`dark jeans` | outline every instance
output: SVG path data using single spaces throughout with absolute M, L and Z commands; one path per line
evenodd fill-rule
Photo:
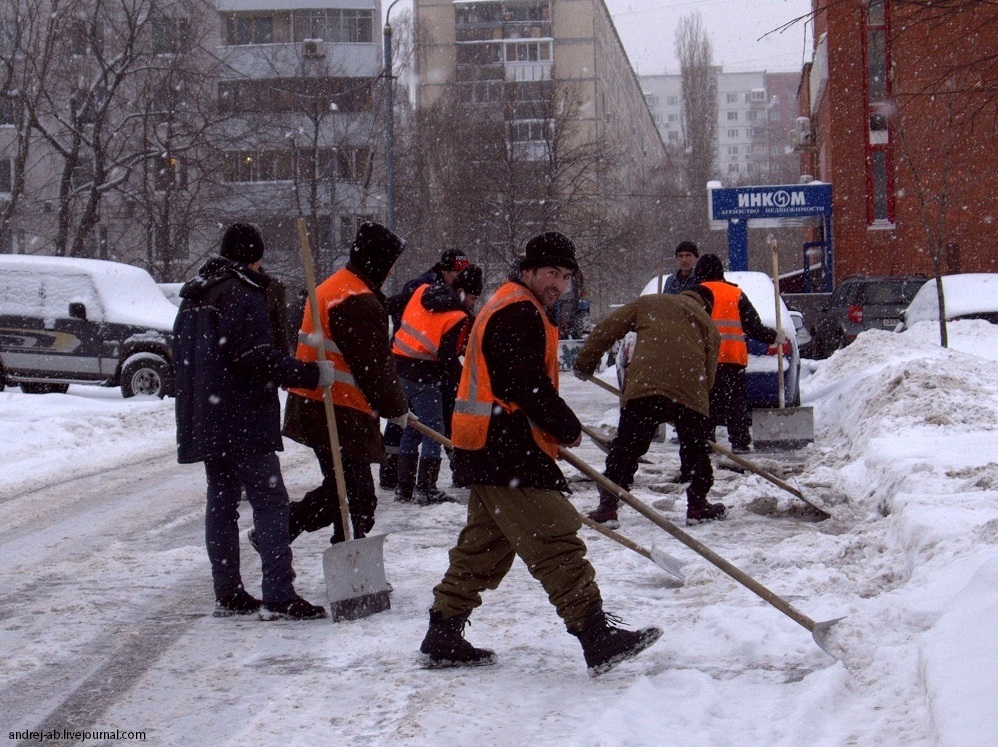
M 438 433 L 444 433 L 443 403 L 440 386 L 437 381 L 417 381 L 402 377 L 401 382 L 411 410 L 423 424 Z M 426 460 L 441 460 L 441 444 L 435 440 L 423 435 L 413 428 L 407 427 L 403 434 L 400 445 L 400 456 L 415 457 L 420 455 Z
M 330 542 L 340 542 L 344 539 L 332 452 L 329 447 L 314 449 L 323 477 L 321 485 L 310 491 L 299 501 L 291 503 L 289 528 L 291 542 L 304 531 L 316 531 L 332 525 L 335 529 Z M 354 538 L 364 537 L 374 526 L 377 501 L 371 469 L 369 462 L 343 459 L 344 478 Z
M 710 394 L 710 410 L 713 426 L 726 425 L 730 444 L 736 448 L 748 448 L 751 443 L 751 438 L 749 430 L 750 420 L 747 404 L 746 385 L 746 368 L 736 364 L 720 363 L 717 367 L 714 384 Z
M 659 425 L 668 421 L 675 427 L 680 443 L 680 470 L 682 475 L 690 479 L 690 492 L 699 497 L 706 497 L 713 483 L 713 475 L 708 442 L 711 434 L 711 420 L 700 413 L 663 396 L 651 396 L 630 400 L 621 410 L 618 431 L 606 460 L 605 476 L 624 489 L 630 489 L 640 459 L 647 451 Z
M 211 565 L 216 598 L 232 594 L 241 589 L 238 507 L 243 487 L 252 510 L 262 566 L 262 594 L 264 603 L 284 603 L 294 597 L 292 559 L 288 531 L 289 498 L 283 481 L 278 456 L 272 452 L 249 454 L 235 454 L 206 461 L 207 495 L 205 530 L 206 547 Z

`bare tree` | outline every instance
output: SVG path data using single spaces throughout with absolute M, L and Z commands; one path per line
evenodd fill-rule
M 680 21 L 676 29 L 675 48 L 680 62 L 682 83 L 682 122 L 685 145 L 685 162 L 686 190 L 691 195 L 701 196 L 713 174 L 717 131 L 717 72 L 712 63 L 712 46 L 699 12 L 686 15 Z M 706 217 L 704 210 L 695 210 L 690 217 L 698 235 L 706 231 Z

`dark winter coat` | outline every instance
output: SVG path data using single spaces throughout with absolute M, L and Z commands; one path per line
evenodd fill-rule
M 575 369 L 591 376 L 602 357 L 611 346 L 629 332 L 638 333 L 633 355 L 627 369 L 623 398 L 625 402 L 651 396 L 663 396 L 707 416 L 709 412 L 709 394 L 714 382 L 720 344 L 720 335 L 700 296 L 689 290 L 677 296 L 662 294 L 645 295 L 613 312 L 594 327 L 575 360 Z
M 399 375 L 412 381 L 443 383 L 446 379 L 456 383 L 460 379 L 462 366 L 460 356 L 463 352 L 459 347 L 460 342 L 467 339 L 467 331 L 473 321 L 473 317 L 454 289 L 443 282 L 428 286 L 422 297 L 422 307 L 428 311 L 435 312 L 462 311 L 467 315 L 467 322 L 456 324 L 442 336 L 438 349 L 438 361 L 431 361 L 398 355 L 394 356 Z
M 178 459 L 180 463 L 192 463 L 229 453 L 254 453 L 281 451 L 279 386 L 316 387 L 320 371 L 315 363 L 302 363 L 274 345 L 265 290 L 268 278 L 236 262 L 217 256 L 208 260 L 197 277 L 186 283 L 180 291 L 181 303 L 175 322 L 173 356 L 175 362 Z
M 373 417 L 353 408 L 339 407 L 335 408 L 337 429 L 342 454 L 344 458 L 362 462 L 380 462 L 385 458 L 381 435 L 379 417 L 396 417 L 408 411 L 408 404 L 395 368 L 388 332 L 388 319 L 384 296 L 377 285 L 356 265 L 348 262 L 347 267 L 365 282 L 374 294 L 355 294 L 329 310 L 330 331 L 348 364 L 359 387 L 376 413 Z M 292 394 L 288 394 L 283 435 L 310 447 L 328 448 L 329 440 L 323 402 Z
M 432 268 L 416 277 L 406 282 L 401 291 L 386 299 L 386 308 L 392 321 L 393 329 L 398 329 L 401 325 L 401 316 L 416 290 L 422 285 L 427 284 L 431 285 L 444 284 L 442 273 Z
M 693 270 L 682 278 L 678 272 L 671 274 L 663 287 L 663 293 L 667 294 L 676 295 L 695 284 L 693 279 L 694 275 Z
M 518 404 L 521 409 L 509 414 L 502 410 L 490 418 L 485 448 L 473 451 L 456 449 L 454 463 L 458 479 L 468 484 L 480 484 L 510 487 L 549 489 L 570 493 L 568 485 L 556 462 L 539 448 L 532 435 L 528 418 L 563 445 L 574 443 L 581 433 L 581 423 L 561 397 L 546 373 L 545 362 L 545 323 L 536 307 L 527 301 L 511 304 L 494 314 L 489 320 L 484 333 L 482 349 L 495 395 L 506 402 Z

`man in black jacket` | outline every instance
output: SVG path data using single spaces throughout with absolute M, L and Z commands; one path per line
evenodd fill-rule
M 407 243 L 380 223 L 366 222 L 360 226 L 351 249 L 349 262 L 320 285 L 317 291 L 326 354 L 338 369 L 332 393 L 348 502 L 354 537 L 363 537 L 374 527 L 377 502 L 370 465 L 383 459 L 379 417 L 384 417 L 404 428 L 409 408 L 391 354 L 385 298 L 380 288 Z M 286 405 L 284 435 L 313 449 L 323 476 L 322 483 L 290 506 L 290 538 L 333 525 L 332 544 L 343 540 L 344 536 L 322 392 L 311 386 L 290 389 Z M 313 331 L 311 308 L 306 305 L 296 357 L 301 360 L 314 360 L 317 353 L 310 340 L 302 339 Z
M 456 469 L 472 484 L 467 522 L 450 554 L 450 567 L 434 591 L 429 627 L 420 649 L 427 667 L 475 666 L 495 663 L 494 652 L 474 647 L 462 637 L 470 613 L 481 604 L 481 591 L 498 588 L 517 555 L 540 582 L 570 633 L 578 637 L 591 675 L 599 674 L 650 646 L 662 633 L 656 627 L 634 632 L 609 625 L 584 542 L 576 535 L 582 524 L 578 513 L 564 495 L 570 489 L 556 462 L 559 445 L 574 446 L 581 442 L 581 424 L 558 392 L 558 330 L 550 312 L 570 284 L 577 267 L 574 242 L 562 234 L 550 231 L 530 239 L 514 279 L 501 286 L 481 310 L 471 331 L 452 424 Z
M 204 462 L 207 479 L 206 540 L 216 598 L 214 615 L 219 617 L 258 612 L 263 619 L 314 619 L 326 616 L 324 608 L 310 604 L 295 593 L 288 527 L 289 501 L 276 452 L 281 450 L 279 386 L 316 386 L 330 383 L 334 375 L 331 364 L 301 363 L 274 345 L 265 292 L 269 278 L 259 271 L 265 244 L 256 228 L 244 222 L 230 225 L 222 238 L 220 255 L 210 258 L 197 277 L 184 285 L 174 329 L 178 462 L 184 463 Z M 263 604 L 244 590 L 240 574 L 238 507 L 243 487 L 253 512 L 263 570 Z

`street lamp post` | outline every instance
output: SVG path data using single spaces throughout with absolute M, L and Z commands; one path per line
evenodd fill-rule
M 396 231 L 395 206 L 394 138 L 393 97 L 393 87 L 392 32 L 389 20 L 391 10 L 399 0 L 393 0 L 386 12 L 385 23 L 383 31 L 384 49 L 385 111 L 387 211 L 387 225 L 390 230 Z

